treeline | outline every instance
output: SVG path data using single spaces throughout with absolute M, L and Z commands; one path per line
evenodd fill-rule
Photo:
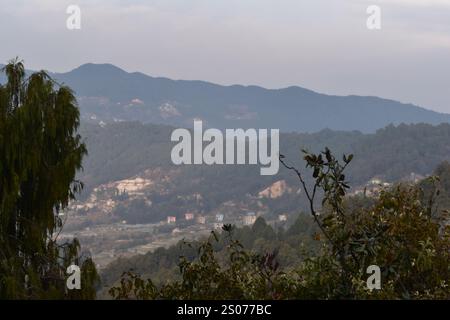
M 297 161 L 301 168 L 305 164 L 300 156 L 300 149 L 307 149 L 313 152 L 317 152 L 327 146 L 338 154 L 345 153 L 353 153 L 356 157 L 348 171 L 352 185 L 358 185 L 377 175 L 389 181 L 395 181 L 408 175 L 412 172 L 423 175 L 430 174 L 432 169 L 445 160 L 450 160 L 450 124 L 443 124 L 436 126 L 425 124 L 389 126 L 379 130 L 374 134 L 363 134 L 359 132 L 346 132 L 326 130 L 311 134 L 294 133 L 282 134 L 280 138 L 280 152 Z M 122 122 L 124 123 L 108 124 L 103 128 L 98 125 L 83 123 L 80 130 L 89 153 L 83 164 L 84 170 L 78 175 L 85 183 L 87 188 L 113 180 L 125 179 L 149 168 L 172 166 L 170 156 L 171 147 L 175 144 L 169 140 L 173 127 L 150 124 L 146 125 L 136 122 Z M 241 186 L 251 193 L 256 186 L 267 185 L 267 181 L 283 178 L 293 179 L 286 171 L 281 169 L 279 175 L 272 177 L 260 177 L 258 166 L 236 166 L 230 167 L 217 165 L 211 166 L 181 166 L 184 180 L 194 176 L 207 181 L 214 191 L 216 185 L 226 191 L 225 185 Z M 187 182 L 179 186 L 180 190 L 191 187 Z M 254 182 L 257 175 L 259 182 Z M 220 177 L 228 177 L 221 181 Z
M 246 248 L 256 253 L 271 252 L 276 252 L 281 268 L 286 269 L 292 268 L 300 263 L 302 256 L 308 253 L 312 255 L 318 252 L 320 245 L 314 238 L 315 234 L 319 231 L 315 225 L 312 218 L 305 213 L 301 213 L 294 222 L 287 229 L 281 228 L 275 229 L 266 223 L 263 217 L 259 217 L 252 226 L 247 226 L 232 229 L 232 237 L 237 240 Z M 130 270 L 146 278 L 150 278 L 159 285 L 180 278 L 178 263 L 181 255 L 192 261 L 195 258 L 202 243 L 206 239 L 202 239 L 188 243 L 182 241 L 168 248 L 159 248 L 154 251 L 143 255 L 139 255 L 129 258 L 119 258 L 108 265 L 101 273 L 103 288 L 100 293 L 100 298 L 109 298 L 107 291 L 112 285 L 117 285 L 123 273 Z M 227 233 L 220 231 L 215 231 L 218 241 L 214 243 L 214 249 L 220 262 L 225 263 L 227 252 Z
M 185 165 L 175 167 L 171 163 L 170 154 L 173 143 L 169 141 L 173 128 L 165 126 L 125 122 L 107 125 L 103 128 L 98 125 L 88 124 L 82 125 L 81 133 L 90 153 L 83 163 L 84 170 L 78 176 L 85 186 L 82 196 L 86 197 L 93 188 L 100 184 L 115 180 L 128 178 L 141 173 L 147 169 L 161 168 L 170 175 L 169 169 L 176 169 L 176 173 L 170 177 L 174 180 L 169 183 L 157 182 L 169 191 L 161 196 L 157 191 L 145 196 L 154 204 L 148 207 L 145 201 L 136 200 L 131 203 L 123 203 L 116 212 L 118 217 L 132 223 L 155 222 L 165 218 L 168 214 L 180 216 L 185 212 L 192 210 L 209 212 L 228 200 L 239 201 L 245 200 L 246 195 L 254 195 L 276 181 L 283 179 L 296 190 L 300 187 L 294 176 L 282 167 L 276 176 L 261 176 L 258 166 L 241 165 L 227 166 Z M 316 152 L 328 146 L 338 154 L 351 153 L 355 155 L 355 159 L 347 170 L 350 184 L 353 188 L 366 183 L 370 179 L 376 176 L 390 182 L 399 180 L 414 173 L 427 176 L 441 161 L 450 160 L 450 124 L 435 126 L 424 124 L 389 126 L 372 134 L 363 134 L 359 132 L 341 132 L 326 130 L 312 134 L 289 133 L 281 135 L 280 153 L 284 154 L 294 166 L 302 168 L 306 165 L 300 155 L 300 149 L 306 149 Z M 307 209 L 306 198 L 295 194 L 264 202 L 273 213 L 290 212 Z M 183 200 L 195 193 L 203 196 L 201 204 Z M 306 183 L 311 184 L 313 180 L 306 176 Z

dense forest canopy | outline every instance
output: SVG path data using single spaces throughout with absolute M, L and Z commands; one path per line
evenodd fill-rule
M 360 185 L 375 176 L 380 176 L 388 181 L 395 181 L 408 175 L 412 172 L 423 175 L 429 174 L 441 161 L 450 160 L 450 124 L 443 124 L 436 126 L 426 124 L 402 125 L 395 126 L 391 125 L 372 134 L 363 134 L 356 131 L 350 132 L 325 130 L 312 134 L 292 133 L 280 135 L 280 151 L 296 161 L 301 168 L 305 164 L 298 155 L 302 147 L 317 152 L 327 146 L 337 153 L 351 153 L 359 155 L 348 169 L 352 185 Z M 170 151 L 174 143 L 170 142 L 170 137 L 173 127 L 157 125 L 146 125 L 136 122 L 122 122 L 124 123 L 109 124 L 104 127 L 94 124 L 85 123 L 81 125 L 80 131 L 90 152 L 84 163 L 84 171 L 78 175 L 87 184 L 87 188 L 109 181 L 123 179 L 134 175 L 148 168 L 163 166 L 171 166 Z M 230 168 L 223 166 L 185 166 L 192 176 L 202 174 L 206 178 L 218 171 L 229 177 L 232 183 L 243 174 L 251 177 L 250 182 L 259 174 L 256 166 L 234 166 Z M 259 180 L 284 178 L 294 180 L 287 172 L 281 170 L 278 177 L 260 177 Z
M 143 124 L 136 122 L 124 122 L 103 126 L 86 123 L 82 124 L 80 130 L 89 151 L 83 163 L 84 170 L 78 173 L 77 178 L 86 184 L 80 199 L 87 199 L 94 188 L 112 181 L 132 178 L 137 176 L 144 177 L 146 170 L 160 171 L 168 175 L 171 181 L 163 184 L 161 175 L 148 177 L 156 180 L 161 188 L 169 190 L 163 194 L 156 192 L 146 194 L 145 198 L 126 201 L 125 196 L 117 198 L 119 205 L 114 211 L 114 216 L 130 223 L 155 223 L 165 219 L 170 214 L 181 218 L 187 211 L 209 212 L 218 208 L 226 201 L 249 202 L 245 195 L 257 196 L 259 192 L 277 181 L 283 180 L 296 191 L 299 186 L 295 177 L 282 167 L 276 176 L 260 176 L 259 165 L 236 165 L 232 166 L 216 165 L 186 165 L 176 166 L 171 163 L 170 153 L 174 143 L 170 142 L 170 134 L 174 128 L 166 126 Z M 352 153 L 356 155 L 351 165 L 347 169 L 351 192 L 364 186 L 367 182 L 375 177 L 387 182 L 410 179 L 411 174 L 421 177 L 429 175 L 440 162 L 450 159 L 450 124 L 435 126 L 424 124 L 389 126 L 372 134 L 326 130 L 312 134 L 292 133 L 280 135 L 280 152 L 288 157 L 293 164 L 300 168 L 305 166 L 304 160 L 299 156 L 300 150 L 306 148 L 316 153 L 327 146 L 337 154 Z M 303 195 L 286 194 L 277 199 L 262 199 L 274 216 L 281 212 L 297 212 L 308 209 L 306 199 Z M 180 199 L 192 197 L 193 194 L 200 194 L 203 198 L 201 204 Z M 306 184 L 314 183 L 312 177 L 306 176 Z M 147 205 L 148 200 L 152 202 L 152 206 Z

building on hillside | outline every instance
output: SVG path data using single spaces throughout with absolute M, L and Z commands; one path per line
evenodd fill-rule
M 406 176 L 401 179 L 403 181 L 414 183 L 417 183 L 422 180 L 426 178 L 425 176 L 412 172 L 410 174 Z
M 285 180 L 280 180 L 275 182 L 271 185 L 265 189 L 258 193 L 258 197 L 261 198 L 266 198 L 275 199 L 280 197 L 285 193 L 291 193 L 293 190 L 287 184 Z
M 222 222 L 224 219 L 224 214 L 216 214 L 216 221 L 218 222 Z
M 376 186 L 379 187 L 389 187 L 391 184 L 382 180 L 383 179 L 376 177 L 372 177 L 374 178 L 370 179 L 366 185 L 366 187 Z
M 287 215 L 285 214 L 282 214 L 278 215 L 278 220 L 281 222 L 283 222 L 287 221 Z
M 167 219 L 167 223 L 170 224 L 175 223 L 176 221 L 176 217 L 174 216 L 168 216 Z
M 243 218 L 243 224 L 249 226 L 254 224 L 256 220 L 256 214 L 253 212 L 248 212 Z
M 186 212 L 188 213 L 185 213 L 185 220 L 190 221 L 188 220 L 193 220 L 194 218 L 194 214 L 190 212 Z
M 198 224 L 205 224 L 206 222 L 206 220 L 205 216 L 198 216 L 197 219 L 196 218 Z

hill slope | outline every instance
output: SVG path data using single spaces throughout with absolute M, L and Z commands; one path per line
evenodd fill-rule
M 135 120 L 147 123 L 155 123 L 186 127 L 191 127 L 194 118 L 202 119 L 206 126 L 221 128 L 251 127 L 258 128 L 278 128 L 284 131 L 315 132 L 327 128 L 335 130 L 358 130 L 362 132 L 373 132 L 389 124 L 412 123 L 422 123 L 437 124 L 450 121 L 450 115 L 438 113 L 409 104 L 373 97 L 351 96 L 332 96 L 318 93 L 299 87 L 292 87 L 275 90 L 254 86 L 223 86 L 201 81 L 177 81 L 164 78 L 151 77 L 141 73 L 129 73 L 110 64 L 85 64 L 67 73 L 51 74 L 60 82 L 66 83 L 74 89 L 78 96 L 83 117 L 86 120 L 110 122 L 124 120 Z
M 334 96 L 317 93 L 300 87 L 291 87 L 280 89 L 266 89 L 261 87 L 236 85 L 230 86 L 223 86 L 201 81 L 174 80 L 148 76 L 142 73 L 129 73 L 111 64 L 97 64 L 87 63 L 67 73 L 50 73 L 56 80 L 73 88 L 78 96 L 83 120 L 96 122 L 139 121 L 146 123 L 166 124 L 181 127 L 191 127 L 194 119 L 202 119 L 206 126 L 220 128 L 278 128 L 282 131 L 316 132 L 326 128 L 336 130 L 357 130 L 368 133 L 373 132 L 390 124 L 410 123 L 420 123 L 437 124 L 450 122 L 450 115 L 435 112 L 410 104 L 403 104 L 399 102 L 375 97 L 351 96 Z M 0 83 L 4 82 L 4 75 L 0 75 Z

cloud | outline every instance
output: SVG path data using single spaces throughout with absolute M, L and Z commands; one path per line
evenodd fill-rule
M 375 0 L 381 2 L 379 3 L 394 4 L 406 6 L 414 6 L 429 7 L 433 7 L 437 6 L 442 7 L 450 7 L 450 1 L 448 0 Z
M 284 0 L 79 0 L 1 0 L 0 29 L 10 32 L 0 32 L 0 43 L 4 44 L 0 53 L 0 63 L 17 55 L 25 59 L 28 68 L 66 71 L 86 62 L 112 63 L 131 71 L 141 71 L 152 75 L 186 79 L 201 79 L 226 84 L 241 83 L 277 87 L 300 85 L 319 91 L 340 94 L 373 94 L 443 108 L 446 104 L 450 112 L 450 95 L 441 89 L 441 82 L 450 83 L 450 74 L 442 66 L 449 65 L 450 49 L 450 0 L 316 0 L 312 1 Z M 82 30 L 72 32 L 66 29 L 66 7 L 76 2 L 82 9 Z M 373 32 L 366 29 L 367 5 L 378 4 L 382 7 L 382 30 Z M 424 73 L 428 75 L 427 84 L 423 84 L 420 76 Z M 392 70 L 398 70 L 393 83 Z

